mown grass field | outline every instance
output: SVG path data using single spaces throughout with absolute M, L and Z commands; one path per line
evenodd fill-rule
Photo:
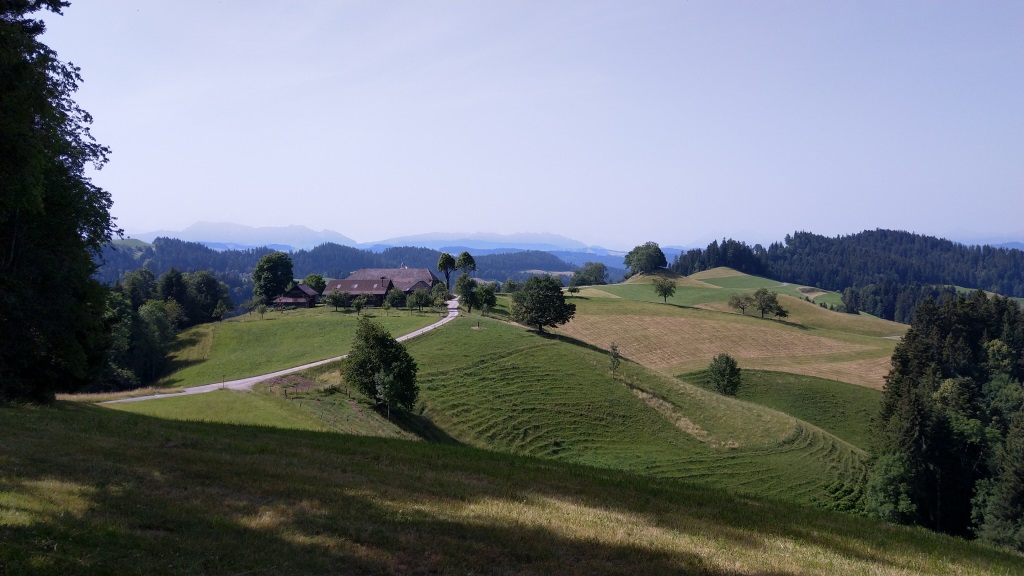
M 779 302 L 790 312 L 787 320 L 761 319 L 753 310 L 744 315 L 728 307 L 728 296 L 777 282 L 744 275 L 728 269 L 715 269 L 693 277 L 677 279 L 677 293 L 664 304 L 645 277 L 631 278 L 629 283 L 584 289 L 573 301 L 578 305 L 574 320 L 557 331 L 605 350 L 614 340 L 625 357 L 666 374 L 676 374 L 701 370 L 719 353 L 728 353 L 737 359 L 742 367 L 793 373 L 841 381 L 881 390 L 893 349 L 907 326 L 863 315 L 850 315 L 829 311 L 795 296 L 780 293 Z M 800 287 L 783 287 L 799 295 Z M 728 284 L 734 288 L 716 287 L 713 282 Z
M 877 523 L 854 515 L 827 512 L 774 500 L 737 496 L 711 487 L 455 446 L 265 427 L 172 421 L 76 403 L 61 403 L 53 408 L 0 407 L 0 427 L 6 434 L 0 452 L 0 566 L 6 574 L 516 574 L 746 574 L 1015 575 L 1024 572 L 1024 557 L 920 530 Z
M 179 336 L 178 344 L 171 357 L 171 373 L 158 383 L 164 387 L 187 387 L 258 375 L 342 355 L 349 351 L 357 322 L 355 311 L 335 312 L 333 308 L 319 307 L 281 312 L 270 311 L 261 319 L 255 312 L 222 322 L 202 325 L 188 330 Z M 392 310 L 387 316 L 382 309 L 363 312 L 383 325 L 396 337 L 437 321 L 439 317 L 437 313 Z
M 882 397 L 880 392 L 863 387 L 836 381 L 786 373 L 754 370 L 744 370 L 742 374 L 742 384 L 736 397 L 786 413 L 820 428 L 864 450 L 871 448 L 871 420 L 878 414 Z M 692 373 L 679 375 L 680 379 L 709 389 L 706 370 Z
M 862 451 L 825 431 L 774 410 L 721 396 L 627 362 L 612 376 L 605 351 L 559 336 L 542 336 L 495 319 L 462 319 L 407 344 L 420 367 L 421 400 L 425 417 L 455 441 L 478 447 L 641 473 L 648 475 L 696 480 L 741 492 L 827 506 L 851 507 L 860 496 L 857 482 L 864 472 Z

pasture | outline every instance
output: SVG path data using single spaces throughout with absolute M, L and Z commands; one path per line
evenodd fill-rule
M 200 325 L 182 333 L 171 356 L 169 374 L 157 383 L 162 387 L 185 387 L 219 382 L 267 373 L 345 354 L 350 349 L 358 317 L 354 311 L 335 312 L 333 308 L 318 307 L 284 312 L 269 311 L 262 319 L 255 313 L 239 316 L 223 322 Z M 383 310 L 373 309 L 362 313 L 383 325 L 396 337 L 438 321 L 438 313 L 392 310 L 387 316 Z
M 1010 575 L 1024 572 L 1024 557 L 922 530 L 885 524 L 852 515 L 808 508 L 777 500 L 738 496 L 712 487 L 463 447 L 267 427 L 171 421 L 76 403 L 60 403 L 52 408 L 0 406 L 5 441 L 0 446 L 0 564 L 6 573 L 46 575 L 111 574 L 513 574 L 703 574 L 715 576 L 746 574 Z
M 787 320 L 761 319 L 753 310 L 743 314 L 727 305 L 729 295 L 763 285 L 765 280 L 740 274 L 727 269 L 715 269 L 702 278 L 679 278 L 675 295 L 663 305 L 650 284 L 640 277 L 629 283 L 586 289 L 574 301 L 577 305 L 576 316 L 571 322 L 559 328 L 557 332 L 603 349 L 615 341 L 625 357 L 665 374 L 676 374 L 701 370 L 719 353 L 728 353 L 740 362 L 740 367 L 793 373 L 851 383 L 880 390 L 889 368 L 889 359 L 900 335 L 906 330 L 906 326 L 864 315 L 851 315 L 830 311 L 799 298 L 780 294 L 779 301 L 789 312 Z M 737 288 L 709 287 L 711 282 L 725 282 Z M 797 294 L 799 287 L 790 287 Z

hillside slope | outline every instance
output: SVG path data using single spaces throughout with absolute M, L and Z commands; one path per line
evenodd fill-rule
M 751 498 L 738 498 L 719 490 L 605 470 L 433 444 L 255 427 L 167 421 L 73 403 L 48 409 L 0 407 L 0 425 L 6 434 L 0 450 L 0 565 L 7 574 L 109 574 L 464 574 L 468 573 L 593 574 L 881 574 L 1018 574 L 1024 571 L 1024 557 L 919 530 L 877 523 L 858 517 Z

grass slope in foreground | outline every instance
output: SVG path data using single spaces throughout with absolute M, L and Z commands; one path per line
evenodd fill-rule
M 0 451 L 0 566 L 8 574 L 444 574 L 799 574 L 1021 574 L 1024 557 L 924 531 L 782 503 L 735 497 L 722 491 L 617 472 L 442 445 L 260 427 L 169 421 L 74 403 L 44 409 L 0 407 L 0 427 L 6 432 Z

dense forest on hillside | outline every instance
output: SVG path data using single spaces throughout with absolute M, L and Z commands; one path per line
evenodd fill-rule
M 888 520 L 916 524 L 962 536 L 974 534 L 987 541 L 1024 551 L 1024 386 L 1024 314 L 1017 304 L 1001 296 L 991 297 L 978 291 L 937 304 L 926 300 L 915 313 L 914 323 L 895 350 L 886 385 L 882 410 L 875 424 L 873 454 L 876 459 L 866 488 L 866 512 Z
M 208 271 L 229 287 L 232 299 L 237 305 L 251 297 L 252 283 L 249 277 L 258 260 L 273 251 L 269 248 L 217 251 L 198 243 L 158 237 L 151 245 L 140 249 L 127 246 L 107 245 L 104 249 L 96 278 L 105 284 L 112 284 L 122 279 L 126 274 L 143 267 L 158 276 L 174 268 L 185 272 Z M 379 253 L 330 243 L 326 243 L 309 250 L 301 250 L 291 253 L 295 277 L 300 278 L 312 273 L 320 274 L 328 278 L 344 278 L 359 268 L 396 268 L 402 266 L 435 270 L 441 251 L 415 247 L 392 247 Z M 504 281 L 509 278 L 521 282 L 534 274 L 529 271 L 572 272 L 576 267 L 546 252 L 538 251 L 518 251 L 516 252 L 480 255 L 475 258 L 477 269 L 474 276 L 487 280 Z
M 845 300 L 849 312 L 865 311 L 885 318 L 908 322 L 913 309 L 925 298 L 953 294 L 952 285 L 985 290 L 1012 297 L 1024 297 L 1024 251 L 986 246 L 967 246 L 947 240 L 901 231 L 873 230 L 847 236 L 827 237 L 805 232 L 787 235 L 784 243 L 773 243 L 766 249 L 758 244 L 753 246 L 731 239 L 713 242 L 703 250 L 695 249 L 679 255 L 670 266 L 673 271 L 686 275 L 719 266 L 727 266 L 747 273 L 765 276 L 782 281 L 820 287 L 828 290 L 847 291 Z

